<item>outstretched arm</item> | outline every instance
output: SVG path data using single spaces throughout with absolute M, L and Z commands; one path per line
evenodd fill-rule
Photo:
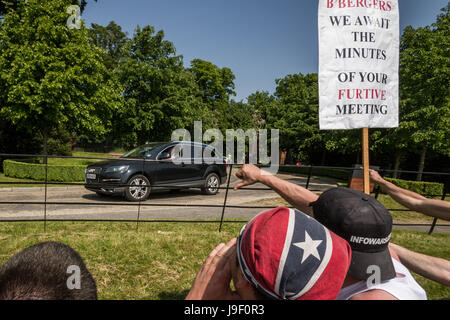
M 236 177 L 242 180 L 241 182 L 235 185 L 234 189 L 236 190 L 244 186 L 251 185 L 258 182 L 262 183 L 272 189 L 293 206 L 303 212 L 313 217 L 313 211 L 309 204 L 318 199 L 318 196 L 312 192 L 300 186 L 279 178 L 266 172 L 264 172 L 253 164 L 244 164 L 242 168 L 236 173 Z
M 397 254 L 399 258 L 401 263 L 414 272 L 424 277 L 450 287 L 450 261 L 443 259 L 426 255 L 411 251 L 405 248 L 395 244 L 391 242 L 388 247 L 393 250 Z
M 370 179 L 375 183 L 379 185 L 382 189 L 390 195 L 403 196 L 412 198 L 417 199 L 426 199 L 425 197 L 409 190 L 403 189 L 390 182 L 387 181 L 381 177 L 381 176 L 376 170 L 370 169 L 369 171 L 370 175 Z
M 450 202 L 442 200 L 433 199 L 429 199 L 423 196 L 408 190 L 403 189 L 383 179 L 377 171 L 370 169 L 370 179 L 376 183 L 397 202 L 410 209 L 424 214 L 430 216 L 446 220 L 450 220 Z

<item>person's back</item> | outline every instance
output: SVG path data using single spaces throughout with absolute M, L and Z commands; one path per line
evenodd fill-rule
M 0 269 L 0 300 L 97 300 L 97 289 L 95 281 L 87 269 L 81 256 L 73 249 L 65 244 L 54 242 L 43 242 L 24 249 L 6 261 Z

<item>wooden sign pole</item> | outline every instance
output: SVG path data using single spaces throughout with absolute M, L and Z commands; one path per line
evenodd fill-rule
M 370 195 L 370 185 L 369 164 L 369 129 L 367 128 L 363 128 L 362 131 L 362 137 L 363 169 L 363 185 L 364 187 L 363 192 L 369 195 Z

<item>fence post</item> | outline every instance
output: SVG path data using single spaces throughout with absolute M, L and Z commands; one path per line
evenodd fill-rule
M 223 223 L 224 215 L 225 210 L 226 206 L 227 199 L 229 188 L 231 177 L 233 165 L 231 163 L 230 165 L 230 169 L 228 177 L 227 186 L 225 195 L 224 202 L 222 210 L 221 219 L 219 228 L 219 232 L 221 232 Z
M 309 187 L 309 185 L 312 173 L 312 170 L 313 168 L 311 164 L 309 169 L 307 181 L 305 188 L 308 189 Z
M 435 217 L 432 223 L 431 227 L 428 233 L 428 235 L 431 235 L 434 230 L 435 227 L 438 219 L 436 218 Z M 441 200 L 445 201 L 447 190 L 447 185 L 448 184 L 444 183 L 443 196 L 442 194 Z
M 47 196 L 47 189 L 48 171 L 48 157 L 47 153 L 44 157 L 45 169 L 45 189 L 44 193 L 45 197 L 44 202 L 44 233 L 46 233 L 46 214 Z
M 136 232 L 138 232 L 139 223 L 140 217 L 141 201 L 141 199 L 139 199 L 138 208 L 137 218 L 136 223 Z M 142 164 L 142 170 L 141 174 L 144 175 L 145 158 L 144 156 Z M 150 187 L 149 185 L 148 187 Z M 125 188 L 127 188 L 126 186 Z
M 378 187 L 375 189 L 375 199 L 379 199 L 378 198 L 380 192 L 380 188 L 381 190 L 380 186 L 376 186 Z

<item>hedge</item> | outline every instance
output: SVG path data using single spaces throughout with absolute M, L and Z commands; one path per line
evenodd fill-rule
M 11 160 L 3 160 L 3 167 L 5 176 L 17 178 L 30 179 L 40 181 L 45 181 L 45 165 L 41 164 L 28 163 Z M 86 166 L 72 165 L 48 165 L 47 174 L 47 180 L 55 182 L 69 182 L 84 181 Z
M 433 182 L 413 181 L 397 179 L 389 178 L 385 178 L 385 180 L 390 182 L 401 188 L 412 191 L 419 194 L 426 195 L 443 195 L 444 185 L 445 184 Z M 385 192 L 379 191 L 383 193 Z
M 444 185 L 441 183 L 432 182 L 414 181 L 405 180 L 389 178 L 384 178 L 388 181 L 402 188 L 424 195 L 442 195 L 443 193 Z M 324 168 L 312 168 L 312 175 L 316 176 L 320 176 L 333 178 L 341 180 L 348 181 L 353 169 L 351 170 L 340 169 Z M 290 167 L 280 167 L 280 172 L 293 173 L 308 175 L 309 173 L 310 167 L 306 166 L 295 166 Z

